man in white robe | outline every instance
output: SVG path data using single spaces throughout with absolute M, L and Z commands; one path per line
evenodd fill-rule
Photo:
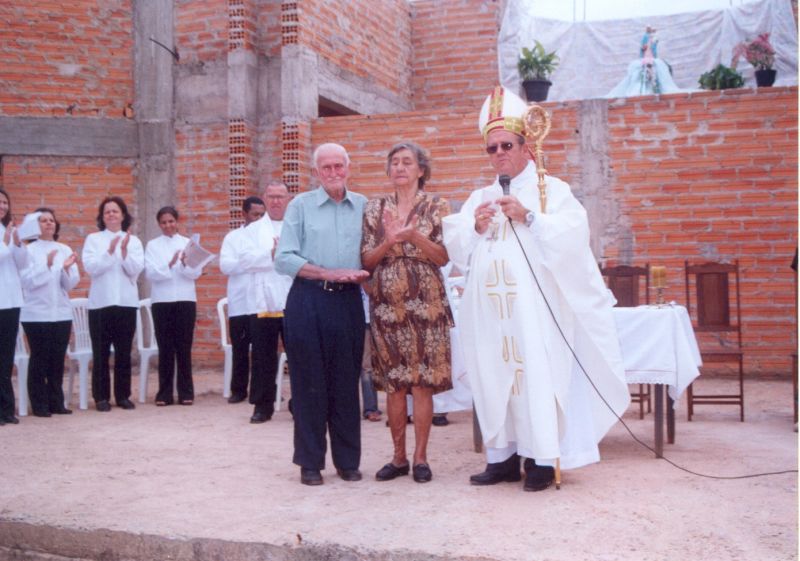
M 255 317 L 250 320 L 250 332 L 252 343 L 252 359 L 254 376 L 251 382 L 251 402 L 255 405 L 251 423 L 259 423 L 269 421 L 274 413 L 274 403 L 281 398 L 277 394 L 277 371 L 279 363 L 278 340 L 283 338 L 283 313 L 293 278 L 276 272 L 274 264 L 274 255 L 280 235 L 286 210 L 291 198 L 287 186 L 282 183 L 269 183 L 265 189 L 263 199 L 266 203 L 266 215 L 245 227 L 250 243 L 249 254 L 261 256 L 251 269 L 252 276 L 249 288 L 255 308 Z
M 566 470 L 599 461 L 598 442 L 630 403 L 611 307 L 616 302 L 605 286 L 590 248 L 587 215 L 564 181 L 546 176 L 547 209 L 541 212 L 536 170 L 523 135 L 522 116 L 528 106 L 518 97 L 499 85 L 484 103 L 479 122 L 491 163 L 497 174 L 510 176 L 510 193 L 504 196 L 498 179 L 491 185 L 473 192 L 458 213 L 444 218 L 444 241 L 452 261 L 468 276 L 459 308 L 459 328 L 464 359 L 487 454 L 487 470 L 470 478 L 472 484 L 485 485 L 520 480 L 520 457 L 525 457 L 525 491 L 539 491 L 549 486 L 555 477 L 552 466 L 558 458 Z

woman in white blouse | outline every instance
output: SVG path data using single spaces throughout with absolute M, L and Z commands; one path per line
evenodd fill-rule
M 160 208 L 157 214 L 157 220 L 163 235 L 148 242 L 145 254 L 145 265 L 146 277 L 151 283 L 152 312 L 156 339 L 159 351 L 159 387 L 156 397 L 156 406 L 164 406 L 173 404 L 173 381 L 177 365 L 177 387 L 178 403 L 191 406 L 194 398 L 192 373 L 191 352 L 196 316 L 196 300 L 195 281 L 201 274 L 203 268 L 191 268 L 186 265 L 184 250 L 189 240 L 178 233 L 179 213 L 173 206 Z
M 124 409 L 135 409 L 131 397 L 131 351 L 139 304 L 137 279 L 144 267 L 143 247 L 139 239 L 128 231 L 133 220 L 124 201 L 119 196 L 109 196 L 100 203 L 97 219 L 98 231 L 86 237 L 82 255 L 83 266 L 91 279 L 89 294 L 89 324 L 93 355 L 92 378 L 92 395 L 98 411 L 104 412 L 111 411 L 109 362 L 111 345 L 114 349 L 114 395 L 117 405 Z
M 14 414 L 14 393 L 11 379 L 19 322 L 20 310 L 23 304 L 23 298 L 19 273 L 27 265 L 27 250 L 21 244 L 12 222 L 10 197 L 6 191 L 0 189 L 0 425 L 19 423 Z
M 73 412 L 64 406 L 64 395 L 62 387 L 64 368 L 64 359 L 71 331 L 72 315 L 68 292 L 78 284 L 79 278 L 76 255 L 67 245 L 57 242 L 60 225 L 51 208 L 38 208 L 38 220 L 41 232 L 39 238 L 27 246 L 29 262 L 21 274 L 24 297 L 21 320 L 30 348 L 30 360 L 28 368 L 28 392 L 33 415 L 40 417 L 49 417 L 53 414 L 69 414 Z

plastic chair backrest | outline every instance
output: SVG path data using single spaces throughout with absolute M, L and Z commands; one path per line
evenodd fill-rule
M 137 327 L 136 331 L 137 347 L 139 351 L 157 349 L 157 345 L 155 337 L 151 308 L 152 302 L 150 298 L 139 300 L 139 309 L 137 315 Z
M 92 350 L 88 316 L 88 298 L 74 298 L 69 301 L 72 307 L 72 335 L 69 348 L 72 352 Z
M 220 329 L 220 341 L 222 346 L 224 347 L 231 344 L 229 340 L 228 334 L 227 311 L 227 305 L 228 301 L 227 296 L 219 300 L 217 304 L 217 310 Z

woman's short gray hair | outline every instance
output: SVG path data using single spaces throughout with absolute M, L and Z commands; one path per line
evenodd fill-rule
M 409 141 L 405 141 L 395 144 L 390 150 L 387 157 L 387 166 L 386 170 L 388 176 L 392 157 L 398 152 L 405 149 L 410 151 L 415 157 L 418 167 L 422 170 L 423 174 L 419 179 L 419 189 L 423 189 L 425 184 L 431 178 L 431 168 L 430 159 L 426 151 L 421 147 L 415 143 Z

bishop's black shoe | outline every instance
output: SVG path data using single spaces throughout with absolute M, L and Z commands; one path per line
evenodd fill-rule
M 493 485 L 502 482 L 517 482 L 521 480 L 520 469 L 520 457 L 515 453 L 505 461 L 496 463 L 488 463 L 484 472 L 470 476 L 470 484 L 479 486 L 488 485 Z
M 555 475 L 555 469 L 551 466 L 538 466 L 533 459 L 526 458 L 524 462 L 524 468 L 526 475 L 524 486 L 524 491 L 540 491 L 545 489 L 553 483 Z

